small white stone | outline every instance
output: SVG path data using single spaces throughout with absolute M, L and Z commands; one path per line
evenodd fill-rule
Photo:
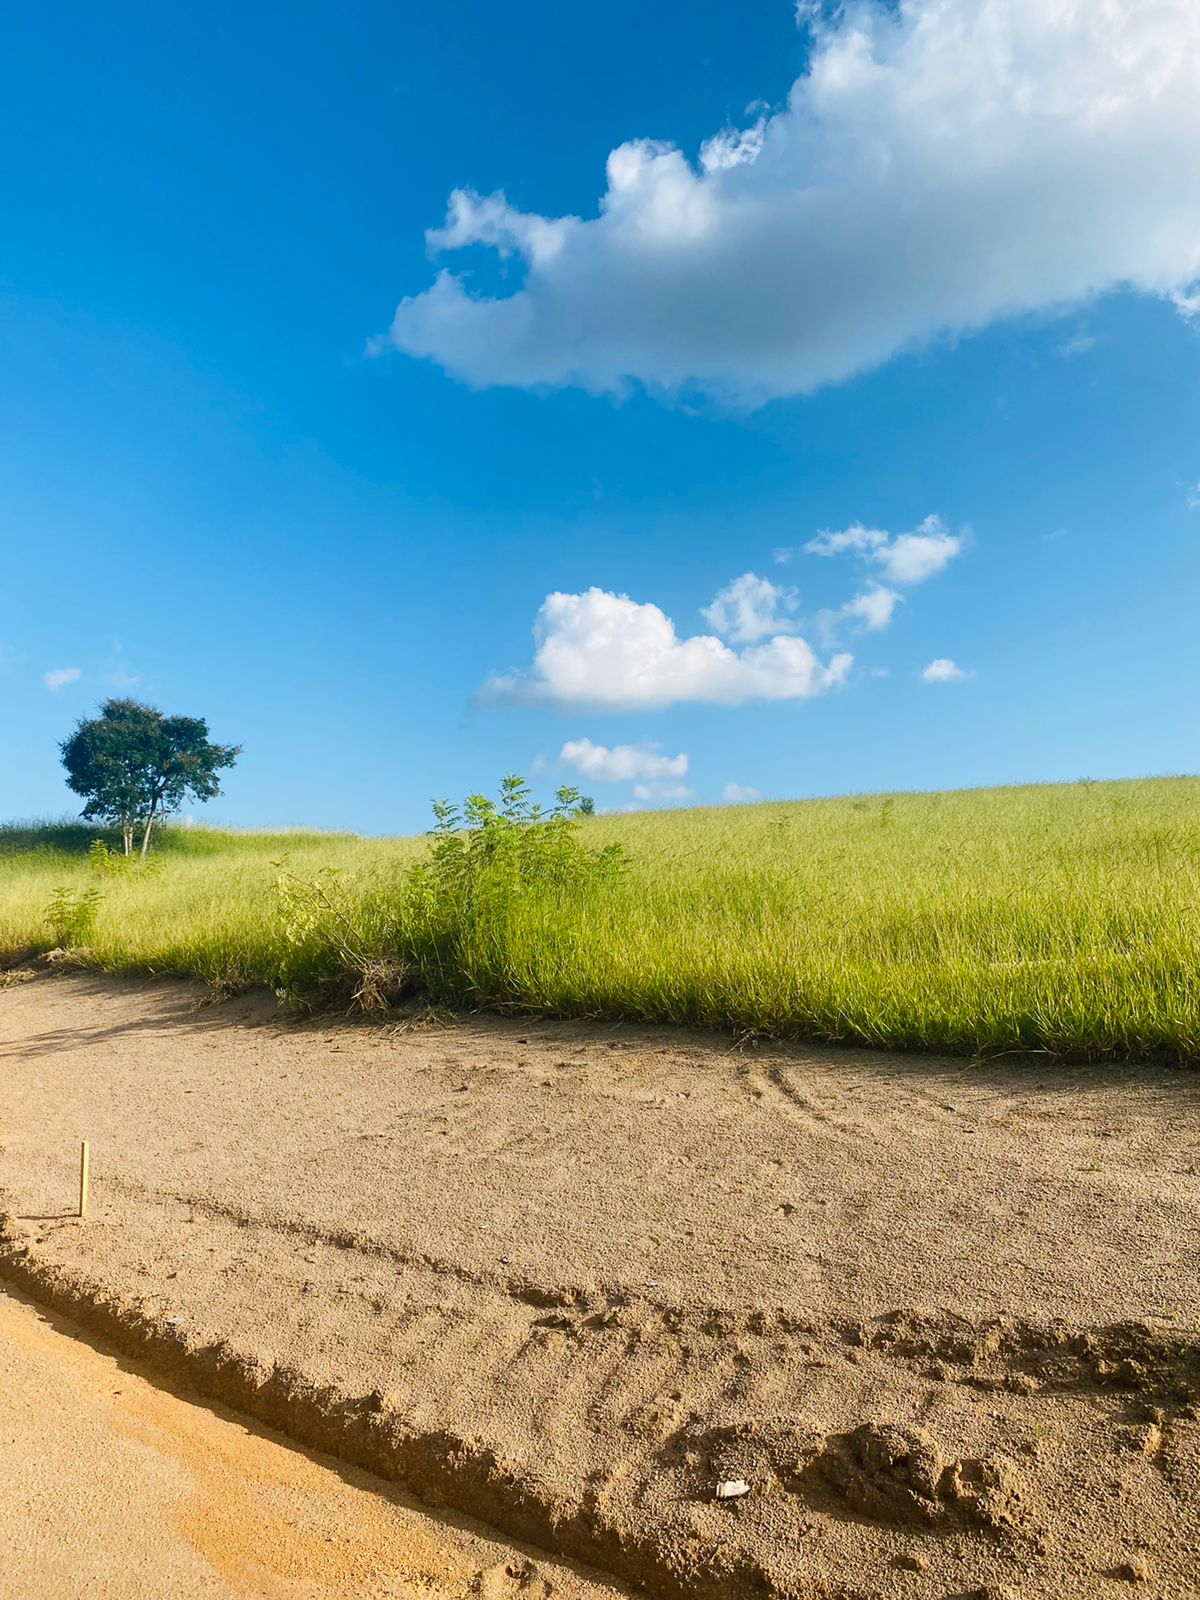
M 719 1482 L 716 1489 L 716 1499 L 730 1499 L 739 1498 L 749 1493 L 751 1488 L 749 1483 L 741 1479 L 733 1479 Z

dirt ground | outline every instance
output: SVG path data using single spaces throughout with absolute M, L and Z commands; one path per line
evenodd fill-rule
M 1028 1057 L 990 1065 L 811 1048 L 735 1050 L 728 1041 L 674 1031 L 476 1017 L 439 1025 L 287 1024 L 258 999 L 199 1009 L 187 983 L 127 984 L 69 975 L 0 991 L 0 1208 L 10 1220 L 0 1271 L 200 1390 L 542 1548 L 581 1558 L 653 1594 L 868 1599 L 1200 1594 L 1200 1075 L 1160 1068 L 1064 1068 Z M 92 1141 L 92 1215 L 83 1226 L 73 1216 L 79 1139 Z M 744 1498 L 716 1500 L 716 1484 L 739 1477 L 751 1485 Z
M 121 1360 L 12 1291 L 0 1291 L 0 1507 L 0 1592 L 9 1600 L 243 1600 L 249 1596 L 275 1600 L 456 1600 L 474 1594 L 497 1600 L 529 1590 L 570 1600 L 618 1600 L 624 1592 L 495 1540 L 462 1518 L 432 1517 L 398 1489 L 296 1447 L 268 1431 L 149 1381 L 137 1363 Z

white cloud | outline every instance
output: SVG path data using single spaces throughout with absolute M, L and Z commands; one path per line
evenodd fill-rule
M 82 678 L 82 670 L 77 667 L 64 667 L 50 670 L 43 675 L 43 683 L 50 692 L 57 693 L 64 687 L 77 682 Z
M 835 637 L 842 626 L 849 625 L 865 632 L 885 630 L 890 624 L 896 607 L 904 598 L 895 590 L 877 584 L 873 584 L 836 610 L 826 610 L 818 614 L 817 621 L 821 637 L 827 641 Z
M 535 656 L 530 668 L 493 677 L 484 687 L 480 698 L 494 704 L 541 704 L 560 708 L 623 709 L 657 709 L 683 702 L 735 705 L 754 700 L 786 700 L 812 697 L 844 682 L 854 661 L 851 655 L 839 652 L 824 664 L 803 638 L 780 635 L 738 651 L 710 634 L 680 638 L 671 619 L 657 606 L 594 587 L 581 594 L 552 593 L 544 601 L 534 626 Z
M 1194 484 L 1190 485 L 1185 492 L 1185 501 L 1189 510 L 1196 510 L 1200 509 L 1200 480 L 1197 480 Z
M 794 588 L 778 586 L 750 571 L 727 584 L 700 613 L 719 634 L 740 643 L 752 643 L 771 635 L 796 631 L 796 623 L 784 614 L 795 610 L 798 604 L 798 593 Z
M 695 792 L 684 784 L 665 782 L 649 782 L 635 784 L 632 792 L 635 802 L 641 805 L 662 805 L 681 804 L 696 798 Z
M 751 804 L 763 799 L 762 792 L 751 786 L 742 785 L 731 781 L 725 785 L 722 794 L 723 803 L 737 805 Z
M 846 619 L 860 622 L 867 631 L 881 631 L 890 624 L 896 606 L 903 599 L 895 590 L 879 585 L 872 585 L 841 608 L 841 613 Z
M 1059 343 L 1057 349 L 1058 355 L 1064 359 L 1071 359 L 1091 352 L 1097 345 L 1096 337 L 1084 332 L 1078 332 Z
M 756 123 L 748 128 L 740 130 L 729 126 L 702 144 L 700 150 L 700 167 L 706 173 L 713 173 L 756 162 L 762 153 L 764 131 L 768 118 L 761 114 Z
M 593 391 L 620 391 L 632 378 L 661 393 L 692 384 L 742 405 L 808 391 L 874 367 L 935 336 L 961 334 L 1016 315 L 1080 307 L 1101 293 L 1125 287 L 1168 299 L 1187 317 L 1200 313 L 1200 6 L 1191 0 L 849 0 L 837 6 L 804 9 L 813 51 L 785 106 L 742 131 L 725 130 L 702 145 L 697 166 L 670 144 L 636 138 L 612 151 L 597 216 L 544 217 L 512 207 L 502 194 L 453 193 L 445 225 L 427 235 L 434 252 L 481 244 L 521 259 L 525 276 L 514 292 L 491 298 L 448 269 L 396 309 L 390 342 L 476 385 L 578 385 Z
M 618 745 L 611 747 L 596 744 L 586 738 L 565 742 L 559 754 L 559 762 L 575 767 L 584 777 L 597 782 L 622 782 L 634 780 L 682 780 L 688 772 L 689 758 L 684 752 L 674 756 L 661 755 L 654 745 Z
M 827 557 L 850 552 L 879 567 L 888 582 L 907 586 L 919 583 L 940 572 L 963 548 L 963 538 L 949 531 L 940 517 L 935 514 L 925 518 L 915 531 L 894 535 L 856 523 L 841 531 L 824 530 L 803 547 L 807 553 Z
M 795 546 L 776 546 L 772 552 L 772 557 L 775 563 L 782 565 L 790 564 L 796 552 Z
M 921 676 L 925 682 L 936 683 L 945 683 L 965 680 L 971 675 L 949 658 L 936 658 L 923 669 Z

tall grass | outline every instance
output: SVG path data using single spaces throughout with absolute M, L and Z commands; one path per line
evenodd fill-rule
M 583 892 L 549 889 L 514 895 L 463 933 L 450 968 L 443 959 L 425 979 L 451 1000 L 519 1004 L 553 1014 L 623 1016 L 891 1046 L 963 1050 L 1047 1050 L 1082 1059 L 1164 1052 L 1180 1058 L 1200 1056 L 1200 779 L 1180 778 L 802 802 L 599 818 L 580 824 L 588 844 L 622 843 L 631 858 L 624 872 Z M 165 834 L 158 876 L 129 875 L 107 882 L 87 960 L 117 971 L 195 973 L 219 985 L 276 981 L 297 960 L 278 910 L 273 862 L 284 853 L 298 878 L 332 865 L 344 870 L 345 893 L 371 939 L 399 950 L 410 937 L 401 909 L 401 876 L 425 848 L 416 840 L 370 841 L 347 835 L 254 835 L 196 829 Z M 89 883 L 87 860 L 54 830 L 0 831 L 0 956 L 49 945 L 44 909 L 55 886 Z M 313 978 L 324 960 L 319 942 L 307 954 Z

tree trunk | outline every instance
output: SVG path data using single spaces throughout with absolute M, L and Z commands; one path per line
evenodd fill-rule
M 140 859 L 145 860 L 148 853 L 152 829 L 155 818 L 156 807 L 152 806 L 147 817 L 140 852 Z
M 133 839 L 134 825 L 132 819 L 122 819 L 123 853 L 125 857 L 131 856 L 133 851 Z

